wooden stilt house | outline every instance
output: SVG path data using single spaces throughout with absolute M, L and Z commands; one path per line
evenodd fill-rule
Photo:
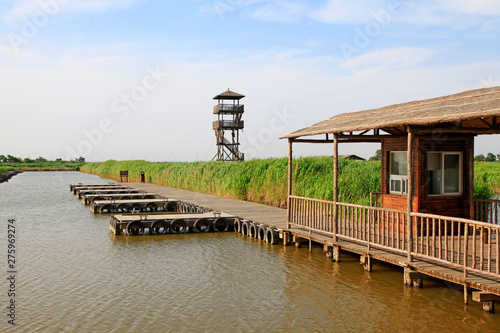
M 406 103 L 375 109 L 338 115 L 285 136 L 289 143 L 288 224 L 332 235 L 334 240 L 339 238 L 362 241 L 375 246 L 389 247 L 407 253 L 410 261 L 414 255 L 429 255 L 429 237 L 449 235 L 462 235 L 469 230 L 468 226 L 475 223 L 484 232 L 489 233 L 491 241 L 500 231 L 497 227 L 487 229 L 481 222 L 498 223 L 500 202 L 493 200 L 474 200 L 474 138 L 478 135 L 500 134 L 500 87 L 469 91 L 448 96 Z M 380 207 L 366 207 L 338 202 L 338 143 L 373 142 L 380 143 L 382 154 Z M 293 145 L 299 143 L 333 143 L 334 167 L 333 201 L 329 202 L 307 198 L 292 196 L 292 159 Z M 452 258 L 458 265 L 463 265 L 460 259 Z M 436 259 L 442 260 L 443 250 Z M 496 261 L 498 275 L 500 266 Z

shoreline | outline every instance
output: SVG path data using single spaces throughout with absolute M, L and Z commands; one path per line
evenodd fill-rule
M 13 171 L 8 171 L 0 175 L 0 183 L 6 182 L 16 175 L 21 173 L 24 171 L 15 170 Z

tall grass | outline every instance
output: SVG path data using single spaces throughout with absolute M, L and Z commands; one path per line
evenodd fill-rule
M 0 166 L 0 175 L 1 175 L 9 171 L 13 171 L 14 169 L 13 167 L 7 166 Z
M 232 198 L 262 203 L 279 207 L 286 207 L 288 162 L 288 158 L 271 158 L 234 163 L 220 162 L 167 163 L 155 163 L 143 161 L 116 161 L 112 160 L 99 163 L 90 163 L 81 167 L 81 171 L 96 174 L 110 178 L 119 179 L 120 170 L 129 170 L 129 180 L 137 182 L 140 178 L 140 172 L 144 170 L 147 182 Z M 367 205 L 369 201 L 369 193 L 380 191 L 380 162 L 372 161 L 362 162 L 339 159 L 339 197 L 340 201 Z M 326 200 L 333 200 L 333 160 L 328 157 L 307 157 L 293 160 L 293 194 L 297 195 Z
M 240 162 L 157 163 L 142 161 L 109 161 L 97 163 L 88 163 L 81 167 L 82 171 L 99 175 L 109 178 L 119 179 L 120 170 L 129 170 L 129 181 L 140 181 L 140 171 L 145 171 L 146 182 L 226 197 L 262 203 L 279 207 L 285 207 L 287 198 L 288 166 L 288 158 L 272 158 Z M 381 185 L 381 165 L 379 161 L 353 161 L 339 158 L 339 201 L 369 206 L 369 192 L 379 192 Z M 326 200 L 333 200 L 333 160 L 328 157 L 308 157 L 293 160 L 293 195 Z M 475 163 L 475 197 L 480 198 L 490 198 L 495 190 L 500 188 L 500 163 Z
M 475 197 L 485 199 L 490 198 L 495 193 L 500 193 L 500 162 L 474 162 L 474 177 Z

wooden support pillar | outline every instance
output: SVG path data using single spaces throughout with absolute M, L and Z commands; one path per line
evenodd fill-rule
M 371 272 L 372 270 L 372 262 L 370 257 L 367 253 L 367 255 L 361 255 L 360 260 L 360 262 L 363 266 L 365 270 L 366 271 Z
M 288 172 L 288 186 L 287 207 L 287 229 L 290 229 L 291 215 L 291 211 L 292 207 L 291 206 L 292 184 L 292 178 L 293 178 L 292 174 L 293 170 L 292 167 L 293 159 L 292 157 L 293 151 L 292 149 L 293 141 L 294 140 L 290 139 L 288 140 L 289 146 L 289 151 Z
M 412 208 L 413 179 L 413 157 L 413 135 L 409 126 L 407 128 L 408 133 L 407 148 L 407 175 L 408 179 L 407 198 L 407 244 L 408 258 L 408 262 L 412 262 L 413 260 L 412 254 L 411 254 L 413 246 L 412 235 L 412 220 L 411 216 Z
M 327 258 L 332 258 L 333 256 L 333 247 L 326 244 L 323 245 L 323 250 L 325 253 Z
M 414 286 L 420 288 L 424 287 L 423 286 L 423 280 L 428 277 L 427 276 L 421 273 L 417 272 L 413 270 L 409 267 L 405 267 L 404 270 L 404 284 L 410 286 Z
M 413 281 L 410 277 L 411 268 L 409 267 L 404 267 L 404 284 L 409 286 L 413 286 Z
M 486 312 L 490 313 L 494 313 L 495 311 L 495 302 L 500 301 L 500 296 L 498 295 L 493 294 L 481 291 L 477 291 L 472 293 L 472 297 L 474 301 L 481 302 L 483 303 L 483 310 Z
M 290 236 L 289 232 L 283 231 L 283 245 L 286 246 L 290 245 Z
M 469 194 L 470 214 L 470 219 L 474 220 L 474 166 L 474 139 L 471 139 L 472 142 L 469 147 L 468 152 L 468 183 L 469 191 L 468 196 Z
M 464 285 L 464 304 L 467 305 L 468 305 L 468 298 L 470 287 L 469 288 L 469 283 L 466 282 Z
M 332 249 L 333 249 L 332 254 L 332 261 L 339 262 L 340 262 L 340 250 L 341 250 L 340 246 L 334 245 Z
M 333 229 L 332 227 L 333 233 L 333 241 L 336 242 L 337 240 L 337 231 L 338 211 L 337 207 L 338 197 L 338 134 L 334 134 L 334 168 L 333 183 L 334 181 L 333 188 Z

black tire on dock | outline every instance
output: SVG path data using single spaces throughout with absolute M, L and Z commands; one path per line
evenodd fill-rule
M 153 212 L 157 210 L 157 205 L 154 203 L 148 203 L 145 207 L 145 211 L 151 211 Z
M 160 235 L 167 234 L 169 231 L 169 222 L 165 220 L 157 220 L 152 223 L 151 228 L 150 230 L 151 234 L 156 234 Z
M 227 232 L 229 228 L 229 222 L 226 218 L 222 217 L 219 217 L 214 221 L 212 225 L 215 232 Z
M 142 222 L 140 221 L 132 221 L 128 223 L 126 229 L 127 235 L 131 236 L 142 235 L 144 232 L 144 226 Z
M 262 223 L 259 227 L 258 232 L 258 236 L 257 238 L 262 241 L 266 241 L 266 236 L 267 226 L 263 224 Z
M 279 234 L 276 228 L 270 227 L 269 226 L 266 230 L 266 242 L 270 243 L 271 244 L 277 244 L 279 240 Z
M 251 223 L 249 229 L 249 236 L 256 238 L 258 237 L 258 232 L 260 225 L 257 223 Z
M 167 211 L 175 211 L 179 210 L 178 207 L 178 206 L 177 202 L 173 201 L 169 202 L 168 202 L 165 209 Z
M 142 198 L 147 199 L 155 199 L 155 195 L 146 195 Z
M 238 233 L 241 232 L 241 220 L 237 218 L 235 219 L 234 220 L 234 231 Z
M 136 211 L 141 212 L 142 210 L 142 208 L 140 204 L 138 203 L 134 203 L 130 205 L 130 210 L 131 212 Z
M 241 231 L 244 235 L 248 235 L 249 234 L 250 222 L 248 221 L 242 221 L 241 224 Z
M 130 196 L 124 195 L 125 196 L 121 196 L 120 199 L 121 200 L 129 200 L 132 198 Z
M 170 232 L 173 234 L 178 234 L 187 233 L 188 230 L 187 225 L 185 220 L 181 219 L 176 219 L 172 221 L 170 225 Z
M 210 229 L 210 222 L 208 219 L 204 218 L 199 218 L 201 219 L 196 220 L 193 225 L 193 231 L 197 233 L 201 233 L 208 232 Z
M 120 204 L 119 204 L 116 209 L 116 212 L 123 213 L 127 213 L 129 210 L 129 208 L 127 204 L 122 204 L 124 203 Z
M 107 204 L 106 204 L 102 206 L 101 205 L 99 212 L 102 213 L 111 213 L 111 205 Z

